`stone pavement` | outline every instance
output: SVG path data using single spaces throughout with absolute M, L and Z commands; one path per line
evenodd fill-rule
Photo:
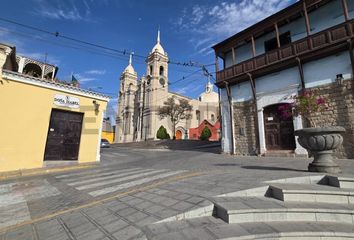
M 0 240 L 9 239 L 144 239 L 152 237 L 156 231 L 162 231 L 166 234 L 181 234 L 168 225 L 167 220 L 186 219 L 179 224 L 195 225 L 195 234 L 201 239 L 209 239 L 211 235 L 196 226 L 210 225 L 214 229 L 218 224 L 225 225 L 220 219 L 208 218 L 212 215 L 213 206 L 210 200 L 217 195 L 266 185 L 263 181 L 293 177 L 313 175 L 319 174 L 305 172 L 309 159 L 279 158 L 237 157 L 199 151 L 170 151 L 166 152 L 122 149 L 114 147 L 103 151 L 102 156 L 102 165 L 96 168 L 42 176 L 22 178 L 0 182 Z M 338 160 L 345 174 L 354 174 L 354 161 Z M 204 218 L 188 219 L 186 218 L 201 216 Z

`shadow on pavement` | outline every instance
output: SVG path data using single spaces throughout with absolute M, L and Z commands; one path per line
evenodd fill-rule
M 212 164 L 215 166 L 240 166 L 240 164 L 232 163 L 221 163 L 217 164 Z
M 206 152 L 211 153 L 220 154 L 221 150 L 221 144 L 219 141 L 215 142 L 211 141 L 189 140 L 164 140 L 154 141 L 150 140 L 148 141 L 136 142 L 128 143 L 124 143 L 112 144 L 112 147 L 126 147 L 130 148 L 151 149 L 149 150 L 156 149 L 181 150 L 185 151 L 189 151 Z
M 242 166 L 240 167 L 245 169 L 260 170 L 270 170 L 275 171 L 273 170 L 278 171 L 289 171 L 304 172 L 308 172 L 307 170 L 295 169 L 289 168 L 277 167 L 261 166 Z

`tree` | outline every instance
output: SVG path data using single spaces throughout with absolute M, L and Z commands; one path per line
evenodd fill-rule
M 210 130 L 206 125 L 202 131 L 200 138 L 202 140 L 209 140 L 209 138 L 210 138 L 212 134 Z
M 170 139 L 170 136 L 167 132 L 166 128 L 162 126 L 161 125 L 157 132 L 156 137 L 159 139 Z
M 170 97 L 164 102 L 164 106 L 163 107 L 159 107 L 159 115 L 161 119 L 168 118 L 169 118 L 172 124 L 173 130 L 173 139 L 175 139 L 175 135 L 176 125 L 182 120 L 186 120 L 190 119 L 192 115 L 191 116 L 192 107 L 189 103 L 188 100 L 183 99 L 179 99 L 179 103 L 175 102 L 175 97 Z

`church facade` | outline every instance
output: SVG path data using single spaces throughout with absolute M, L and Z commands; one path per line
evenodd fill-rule
M 188 133 L 190 128 L 197 128 L 205 119 L 212 124 L 217 123 L 219 118 L 219 100 L 218 95 L 213 89 L 213 85 L 209 81 L 206 85 L 205 90 L 197 99 L 195 99 L 175 93 L 169 91 L 168 65 L 169 60 L 168 55 L 164 50 L 160 42 L 160 33 L 158 31 L 157 42 L 147 58 L 146 63 L 146 75 L 139 79 L 137 73 L 134 69 L 132 62 L 132 55 L 130 56 L 129 63 L 121 75 L 120 80 L 120 85 L 118 97 L 118 109 L 116 121 L 116 134 L 115 141 L 119 143 L 150 140 L 155 140 L 157 131 L 162 126 L 166 128 L 171 137 L 173 136 L 172 125 L 171 121 L 167 118 L 161 119 L 159 115 L 159 107 L 163 106 L 165 101 L 170 97 L 174 97 L 176 102 L 182 99 L 186 99 L 192 105 L 191 118 L 187 120 L 183 120 L 178 123 L 176 127 L 176 139 L 188 139 Z

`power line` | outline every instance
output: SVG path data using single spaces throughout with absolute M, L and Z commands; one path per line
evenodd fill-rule
M 179 83 L 184 80 L 187 79 L 197 73 L 201 71 L 203 69 L 199 69 L 175 81 L 171 82 L 168 83 L 168 86 L 175 85 L 173 84 Z M 105 94 L 114 96 L 118 96 L 117 94 L 104 92 L 99 91 L 95 90 L 97 92 Z M 163 87 L 159 87 L 155 89 L 152 90 L 154 91 L 165 88 L 165 86 L 161 86 Z M 150 91 L 147 88 L 146 90 L 141 92 L 141 93 L 145 94 Z M 191 83 L 189 82 L 186 84 L 188 85 Z M 166 98 L 167 97 L 164 97 L 160 99 Z
M 116 49 L 99 44 L 90 42 L 76 38 L 75 38 L 68 36 L 62 34 L 57 31 L 53 32 L 37 27 L 22 23 L 12 20 L 1 17 L 0 16 L 0 21 L 1 21 L 13 24 L 21 27 L 26 28 L 43 33 L 49 35 L 53 36 L 57 38 L 61 38 L 89 46 L 102 49 L 120 54 L 124 56 L 130 53 L 130 52 L 125 49 L 123 50 Z M 169 60 L 169 62 L 168 63 L 186 67 L 198 67 L 198 68 L 202 66 L 203 65 L 199 63 L 194 61 L 182 62 L 178 62 Z M 147 56 L 136 54 L 133 55 L 137 57 L 145 59 L 148 57 Z M 210 65 L 212 64 L 208 64 L 206 66 Z
M 54 43 L 54 42 L 47 39 L 45 39 L 41 37 L 36 37 L 27 33 L 21 32 L 5 29 L 0 27 L 0 29 L 1 29 L 8 32 L 8 33 L 16 35 L 22 37 L 27 38 L 31 38 L 35 40 L 47 43 L 53 45 L 68 48 L 74 49 L 76 50 L 88 52 L 93 54 L 105 56 L 110 57 L 117 59 L 126 61 L 126 58 L 122 58 L 122 56 L 118 55 L 114 55 L 111 53 L 107 53 L 100 51 L 99 53 L 97 50 L 91 49 L 86 49 L 80 46 L 75 46 L 62 43 L 57 43 L 59 42 Z M 140 63 L 143 64 L 145 63 Z

